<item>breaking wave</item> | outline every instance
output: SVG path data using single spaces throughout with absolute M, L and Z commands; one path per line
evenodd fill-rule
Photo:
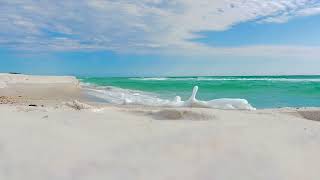
M 160 107 L 199 107 L 204 108 L 227 109 L 250 110 L 255 110 L 255 108 L 250 105 L 247 100 L 243 99 L 234 99 L 228 98 L 216 99 L 207 101 L 203 101 L 196 99 L 196 97 L 198 90 L 198 86 L 194 86 L 191 96 L 185 101 L 181 100 L 181 96 L 177 96 L 171 100 L 158 98 L 156 94 L 133 90 L 119 88 L 110 86 L 106 87 L 100 87 L 92 86 L 87 84 L 83 84 L 83 88 L 86 90 L 89 95 L 102 99 L 111 104 L 120 105 L 138 105 Z
M 174 77 L 163 77 L 159 78 L 128 78 L 131 80 L 150 81 L 184 81 L 188 80 L 199 81 L 271 81 L 290 82 L 320 82 L 320 79 L 318 78 L 275 78 L 271 77 L 265 78 L 245 78 L 241 77 L 229 78 L 203 77 L 188 77 L 184 78 Z

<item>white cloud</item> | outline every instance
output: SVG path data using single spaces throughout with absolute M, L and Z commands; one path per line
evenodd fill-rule
M 278 13 L 268 16 L 267 17 L 262 19 L 260 22 L 277 23 L 284 23 L 288 21 L 293 18 L 301 16 L 308 16 L 320 14 L 320 2 L 317 0 L 298 0 L 293 2 L 287 1 L 288 2 L 284 3 L 286 8 L 281 11 L 278 12 Z
M 223 31 L 239 23 L 249 21 L 256 21 L 262 23 L 283 23 L 294 17 L 312 15 L 320 13 L 320 2 L 316 0 L 197 0 L 116 0 L 74 0 L 54 1 L 48 0 L 44 1 L 28 0 L 0 0 L 0 46 L 29 50 L 61 51 L 76 50 L 108 50 L 120 52 L 155 53 L 165 53 L 197 51 L 210 54 L 229 53 L 250 54 L 255 50 L 272 49 L 281 53 L 290 51 L 294 47 L 277 47 L 273 46 L 265 47 L 220 48 L 208 47 L 188 40 L 198 36 L 194 32 L 208 31 Z

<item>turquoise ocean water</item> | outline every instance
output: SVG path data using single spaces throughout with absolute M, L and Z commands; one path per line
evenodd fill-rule
M 320 76 L 207 76 L 203 77 L 176 77 L 154 78 L 132 78 L 88 77 L 78 77 L 82 82 L 104 87 L 117 87 L 123 89 L 136 90 L 152 94 L 163 99 L 172 99 L 176 96 L 181 96 L 182 100 L 185 100 L 190 97 L 193 87 L 198 85 L 199 89 L 197 96 L 197 99 L 206 101 L 209 100 L 223 98 L 237 98 L 246 99 L 250 104 L 256 108 L 300 107 L 320 107 Z

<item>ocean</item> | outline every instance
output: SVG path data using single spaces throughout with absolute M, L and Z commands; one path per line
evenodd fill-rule
M 94 95 L 108 102 L 121 104 L 124 98 L 128 101 L 139 104 L 154 105 L 165 102 L 176 101 L 176 96 L 180 96 L 182 101 L 186 101 L 191 95 L 192 91 L 195 86 L 200 87 L 196 96 L 197 100 L 208 101 L 224 98 L 235 99 L 242 99 L 247 100 L 250 105 L 258 109 L 288 107 L 320 107 L 320 76 L 316 75 L 312 76 L 205 76 L 183 77 L 164 77 L 154 78 L 132 77 L 78 77 L 82 83 L 88 87 L 93 88 L 97 90 Z

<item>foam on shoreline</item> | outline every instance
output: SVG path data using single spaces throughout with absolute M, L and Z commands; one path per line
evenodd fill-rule
M 87 84 L 84 84 L 83 87 L 88 93 L 89 95 L 103 99 L 107 102 L 112 104 L 119 105 L 139 105 L 159 107 L 199 107 L 204 108 L 227 109 L 250 110 L 255 110 L 255 108 L 251 106 L 247 100 L 243 99 L 233 99 L 229 98 L 217 99 L 207 101 L 203 101 L 196 99 L 196 95 L 198 91 L 198 86 L 194 86 L 192 94 L 189 99 L 185 101 L 181 100 L 181 96 L 177 96 L 172 100 L 162 99 L 153 94 L 140 91 L 131 90 L 114 87 L 99 87 L 91 86 Z

